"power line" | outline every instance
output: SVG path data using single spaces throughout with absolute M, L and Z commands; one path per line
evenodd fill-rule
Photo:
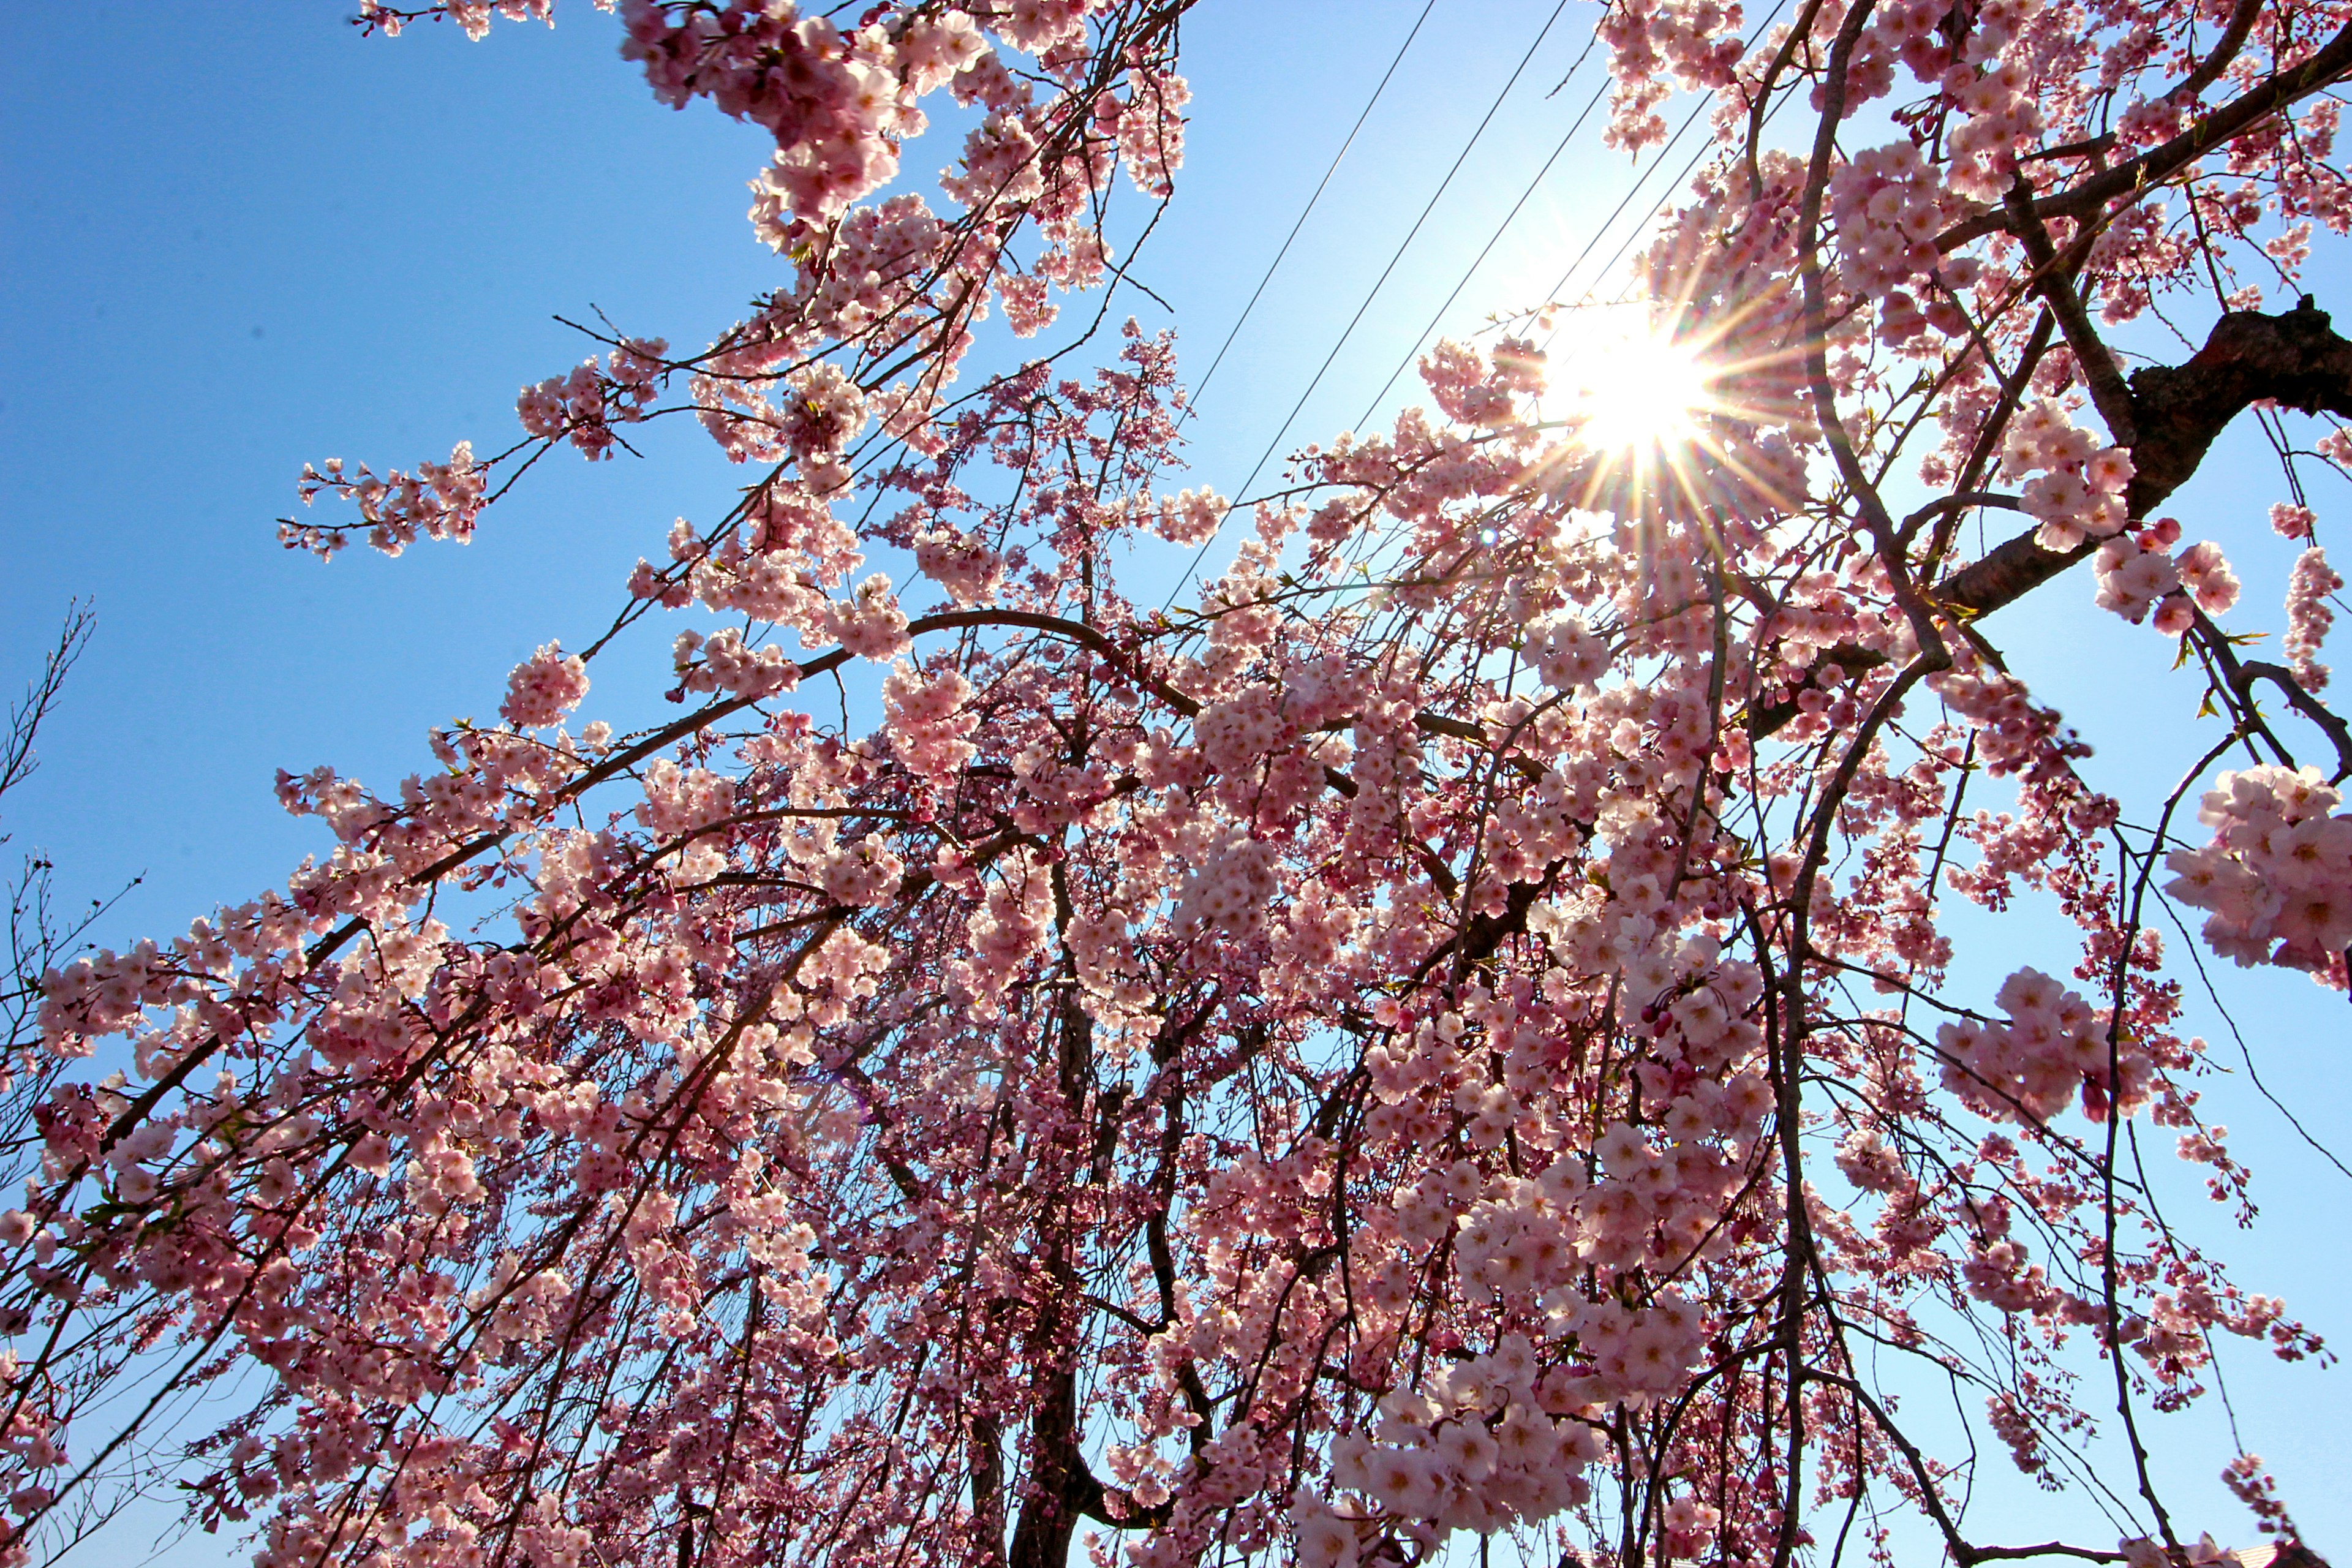
M 1360 427 L 1367 424 L 1400 375 L 1412 363 L 1422 346 L 1459 296 L 1566 149 L 1606 92 L 1609 84 L 1605 82 L 1597 90 L 1450 292 L 1414 341 L 1397 367 L 1391 372 L 1356 424 Z M 1580 67 L 1584 57 L 1580 55 L 1577 63 Z M 1572 79 L 1576 67 L 1572 67 L 1570 75 Z
M 1566 6 L 1567 0 L 1560 0 L 1496 97 L 1330 351 L 1237 491 L 1245 496 L 1334 362 L 1469 155 Z M 1162 611 L 1170 607 L 1190 581 L 1222 531 L 1222 517 L 1171 590 Z
M 1424 328 L 1421 337 L 1376 396 L 1364 416 L 1358 421 L 1359 426 L 1367 423 L 1393 382 L 1413 360 L 1421 342 L 1424 341 L 1479 266 L 1543 178 L 1545 173 L 1557 159 L 1612 83 L 1606 79 L 1596 91 L 1594 99 L 1587 104 L 1545 166 L 1505 218 L 1476 259 L 1473 263 L 1430 325 Z M 1594 229 L 1583 247 L 1551 290 L 1549 298 L 1556 300 L 1564 290 L 1569 280 L 1590 257 L 1591 252 L 1643 187 L 1647 184 L 1650 174 L 1660 166 L 1708 106 L 1707 100 L 1702 100 L 1661 149 L 1658 161 L 1636 178 L 1607 218 Z M 1618 262 L 1635 239 L 1639 238 L 1676 186 L 1685 180 L 1706 154 L 1710 144 L 1703 142 L 1701 146 L 1628 234 L 1600 270 L 1604 277 Z M 1787 0 L 1777 0 L 1772 13 L 1767 16 L 1754 36 L 1754 39 L 1760 39 L 1786 8 Z M 1556 93 L 1567 85 L 1591 51 L 1592 45 L 1589 42 L 1568 74 L 1552 92 Z M 1555 328 L 1545 339 L 1542 347 L 1547 350 L 1559 334 L 1559 328 Z M 1767 115 L 1766 123 L 1778 113 L 1779 108 L 1788 100 L 1785 97 Z M 1560 365 L 1573 363 L 1577 352 L 1572 350 Z M 1551 367 L 1556 374 L 1559 365 Z
M 1517 79 L 1565 7 L 1563 4 L 1552 14 L 1484 119 L 1404 239 L 1367 297 L 1299 399 L 1240 489 L 1244 497 L 1265 464 L 1332 363 L 1419 230 L 1483 133 Z M 1359 425 L 1366 423 L 1396 379 L 1412 362 L 1413 354 L 1461 292 L 1568 145 L 1610 85 L 1605 82 L 1580 113 L 1575 121 L 1491 237 L 1414 344 L 1403 363 L 1392 371 Z M 1639 193 L 1649 182 L 1649 173 L 1664 166 L 1664 161 L 1710 106 L 1707 100 L 1702 100 L 1661 148 L 1658 161 L 1635 180 L 1607 217 L 1595 229 L 1551 290 L 1551 297 L 1556 300 Z M 1603 274 L 1615 266 L 1666 203 L 1675 187 L 1689 175 L 1706 155 L 1709 146 L 1704 142 L 1654 201 L 1601 268 Z M 1163 610 L 1173 605 L 1177 594 L 1188 584 L 1222 531 L 1222 517 L 1217 529 L 1204 541 L 1163 605 Z M 1787 6 L 1787 0 L 1779 0 L 1754 37 L 1760 38 Z M 1589 42 L 1559 86 L 1566 86 L 1590 53 L 1591 46 Z M 1545 348 L 1557 338 L 1559 329 L 1556 328 L 1545 340 Z M 1229 517 L 1234 507 L 1229 506 L 1224 516 Z
M 1655 170 L 1711 105 L 1711 99 L 1703 97 L 1661 150 L 1657 161 L 1638 178 L 1579 252 L 1549 292 L 1548 299 L 1557 301 L 1565 291 L 1569 282 Z M 1670 182 L 1601 269 L 1604 276 L 1657 214 L 1676 187 L 1705 156 L 1708 145 L 1704 143 L 1674 181 Z M 1789 0 L 1780 0 L 1743 48 L 1743 52 L 1763 37 L 1786 7 Z M 1548 349 L 1559 329 L 1546 337 L 1543 347 Z
M 1377 392 L 1355 425 L 1359 429 L 1368 425 L 1396 380 L 1414 363 L 1421 348 L 1467 285 L 1607 92 L 1612 82 L 1605 78 L 1464 273 Z M 1546 97 L 1555 96 L 1575 79 L 1601 38 L 1597 28 L 1565 75 Z
M 1199 383 L 1192 389 L 1178 423 L 1179 428 L 1191 415 L 1207 387 L 1337 170 L 1434 6 L 1435 0 L 1429 0 L 1398 50 L 1304 207 Z
M 1592 252 L 1655 172 L 1663 167 L 1665 158 L 1708 105 L 1701 103 L 1661 149 L 1658 159 L 1633 182 L 1602 222 L 1594 228 L 1591 236 L 1546 297 L 1556 300 L 1566 289 L 1569 281 L 1591 256 Z M 1667 193 L 1663 193 L 1635 226 L 1635 233 L 1662 207 Z
M 1651 174 L 1663 167 L 1664 159 L 1708 106 L 1702 102 L 1660 151 L 1659 159 L 1637 178 L 1601 224 L 1596 226 L 1586 243 L 1545 298 L 1556 303 L 1565 292 L 1570 279 L 1574 276 L 1648 181 Z M 1661 209 L 1675 184 L 1671 181 L 1601 270 L 1605 275 Z M 1685 175 L 1706 153 L 1705 144 L 1685 167 Z M 1546 338 L 1543 347 L 1548 348 L 1557 331 Z

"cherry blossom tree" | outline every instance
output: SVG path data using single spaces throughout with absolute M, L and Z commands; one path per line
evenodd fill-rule
M 2343 0 L 1802 0 L 1763 22 L 1720 0 L 1613 0 L 1601 18 L 1617 147 L 1660 143 L 1671 94 L 1697 94 L 1712 147 L 1634 268 L 1654 359 L 1688 373 L 1672 408 L 1629 436 L 1548 386 L 1586 316 L 1547 305 L 1421 361 L 1429 407 L 1307 447 L 1263 495 L 1175 488 L 1185 396 L 1172 345 L 1107 313 L 1181 160 L 1180 0 L 889 0 L 853 16 L 737 0 L 622 0 L 623 53 L 667 104 L 709 103 L 774 134 L 751 219 L 779 257 L 777 288 L 703 351 L 612 331 L 588 362 L 523 390 L 520 445 L 396 470 L 320 464 L 286 542 L 320 552 L 467 538 L 533 461 L 562 445 L 605 458 L 645 420 L 691 416 L 745 476 L 726 516 L 679 523 L 631 573 L 611 632 L 515 668 L 497 723 L 435 731 L 431 766 L 383 793 L 324 769 L 279 783 L 323 848 L 275 889 L 161 940 L 54 966 L 11 1059 L 6 1144 L 23 1195 L 0 1219 L 9 1563 L 48 1559 L 121 1490 L 175 1481 L 205 1523 L 255 1531 L 265 1568 L 954 1563 L 1419 1563 L 1465 1531 L 1611 1563 L 1885 1561 L 1914 1525 L 1954 1561 L 2210 1562 L 2211 1528 L 2168 1510 L 2147 1455 L 2205 1384 L 2218 1336 L 2313 1358 L 2318 1342 L 2165 1224 L 2141 1147 L 2167 1136 L 2229 1206 L 2248 1177 L 2197 1108 L 2204 1042 L 2184 1036 L 2179 968 L 2198 952 L 2345 987 L 2352 927 L 2352 733 L 2328 703 L 2323 643 L 2340 584 L 2294 476 L 2351 458 L 2352 351 L 2297 276 L 2352 211 L 2331 151 L 2352 36 Z M 2030 595 L 2173 640 L 2204 758 L 2127 804 L 2084 782 L 2084 746 L 2001 655 L 2001 613 Z M 2305 547 L 2288 579 L 2253 593 L 2162 509 L 2240 418 L 2294 443 L 2274 525 Z M 2063 911 L 2079 949 L 1989 988 L 1955 979 L 1949 910 L 2030 900 Z M 585 718 L 614 634 L 676 616 L 674 714 Z M 1969 1499 L 1977 1441 L 2083 1499 L 2070 1538 L 2019 1541 Z M 929 112 L 964 129 L 937 197 L 898 177 Z M 1969 1447 L 1898 1410 L 1887 1367 L 1951 1390 Z M 1052 350 L 1000 375 L 966 364 L 989 315 Z M 1171 581 L 1146 541 L 1222 549 L 1216 575 L 1155 611 Z M 2258 1459 L 2220 1455 L 2263 1530 L 2294 1530 Z M 446 0 L 428 15 L 477 33 L 552 0 Z M 867 669 L 878 728 L 803 691 Z M 2172 364 L 2146 354 L 2158 319 L 2194 329 Z M 428 19 L 370 0 L 374 33 Z M 2167 952 L 2165 907 L 2202 929 Z

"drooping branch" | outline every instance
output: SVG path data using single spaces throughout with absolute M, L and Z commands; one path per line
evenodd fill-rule
M 2230 637 L 2200 611 L 2190 634 L 2215 674 L 2215 686 L 2232 712 L 2242 731 L 2261 734 L 2290 767 L 2297 764 L 2281 738 L 2272 732 L 2255 705 L 2253 687 L 2263 681 L 2275 688 L 2292 709 L 2326 734 L 2335 750 L 2338 765 L 2330 782 L 2339 784 L 2352 773 L 2352 726 L 2311 693 L 2290 668 L 2271 662 L 2241 660 Z
M 2127 497 L 2132 518 L 2144 518 L 2193 475 L 2220 433 L 2251 405 L 2266 399 L 2309 413 L 2352 415 L 2352 342 L 2334 332 L 2329 315 L 2306 296 L 2294 310 L 2274 315 L 2245 310 L 2223 314 L 2197 354 L 2182 365 L 2143 367 L 2130 376 L 2130 412 L 2136 437 L 2130 447 L 2136 471 Z M 2007 605 L 2095 552 L 2095 540 L 2065 551 L 2045 550 L 2030 531 L 2014 537 L 1944 581 L 1939 597 L 1958 609 L 1982 616 Z

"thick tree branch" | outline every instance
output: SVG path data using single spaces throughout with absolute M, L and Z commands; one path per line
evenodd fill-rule
M 2122 373 L 2091 320 L 2074 280 L 2087 250 L 2087 236 L 2070 246 L 2063 258 L 2057 253 L 2045 226 L 2033 214 L 2030 188 L 2021 177 L 2011 190 L 2006 207 L 2033 268 L 2032 287 L 2058 321 L 2096 405 L 2116 445 L 2131 446 L 2137 441 L 2136 402 Z
M 2131 416 L 2137 437 L 2130 448 L 2137 471 L 2126 499 L 2135 520 L 2147 515 L 2196 471 L 2214 440 L 2231 420 L 2258 400 L 2271 400 L 2309 413 L 2352 415 L 2352 343 L 2333 331 L 2329 316 L 2306 297 L 2294 310 L 2273 316 L 2250 311 L 2223 314 L 2197 354 L 2183 365 L 2143 367 L 2130 376 Z M 2004 606 L 2096 551 L 2095 540 L 2061 552 L 2043 549 L 2030 531 L 2013 538 L 1945 580 L 1938 596 L 1962 611 L 1983 615 Z
M 2244 45 L 2263 5 L 2263 0 L 2241 0 L 2212 50 L 2174 90 L 2174 97 L 2190 100 L 2221 79 Z
M 2169 141 L 2032 204 L 2032 214 L 2045 224 L 2053 219 L 2086 217 L 2102 211 L 2107 203 L 2158 185 L 2269 115 L 2326 89 L 2352 70 L 2352 25 L 2348 25 L 2304 63 L 2269 77 L 2261 85 L 2200 120 Z M 1962 221 L 1937 237 L 1937 248 L 1947 254 L 1975 239 L 2011 226 L 2008 213 L 1995 208 Z

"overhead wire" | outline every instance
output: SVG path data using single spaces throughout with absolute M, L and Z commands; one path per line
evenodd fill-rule
M 1356 424 L 1359 428 L 1368 424 L 1396 379 L 1408 368 L 1444 312 L 1453 304 L 1536 188 L 1612 83 L 1604 79 L 1536 177 L 1496 229 L 1432 320 Z M 1703 98 L 1661 148 L 1658 159 L 1638 175 L 1609 215 L 1594 229 L 1546 298 L 1556 302 L 1572 279 L 1657 170 L 1709 107 L 1708 100 Z M 1605 277 L 1617 264 L 1633 243 L 1642 236 L 1675 189 L 1685 181 L 1709 149 L 1704 143 L 1651 205 L 1599 270 Z M 1753 47 L 1778 19 L 1788 5 L 1788 0 L 1779 0 L 1743 49 Z M 1566 87 L 1591 52 L 1593 44 L 1590 42 L 1553 93 Z M 1547 351 L 1561 329 L 1555 327 L 1540 346 Z M 1574 351 L 1561 363 L 1574 363 Z M 1767 118 L 1767 124 L 1780 106 L 1776 104 Z
M 1559 2 L 1403 238 L 1349 322 L 1236 492 L 1246 495 L 1312 395 L 1472 152 L 1567 6 L 1568 0 Z M 1171 589 L 1162 611 L 1171 608 L 1222 532 L 1223 516 Z
M 1295 221 L 1285 240 L 1265 271 L 1202 378 L 1192 390 L 1178 423 L 1179 426 L 1188 419 L 1279 268 L 1377 103 L 1433 9 L 1436 0 L 1427 2 Z
M 1467 268 L 1379 389 L 1353 426 L 1359 430 L 1369 425 L 1391 388 L 1418 357 L 1421 348 L 1466 287 L 1606 94 L 1612 83 L 1604 79 Z M 1572 82 L 1600 40 L 1598 28 L 1549 96 L 1556 96 Z
M 1696 110 L 1661 150 L 1660 159 L 1638 179 L 1605 220 L 1594 231 L 1593 236 L 1545 298 L 1557 305 L 1561 302 L 1568 283 L 1647 182 L 1650 174 L 1664 166 L 1664 159 L 1696 121 Z M 1616 248 L 1600 267 L 1598 276 L 1606 277 L 1643 233 L 1675 190 L 1705 156 L 1708 149 L 1704 143 L 1628 231 Z M 1555 326 L 1538 347 L 1546 352 L 1563 328 Z M 1579 306 L 1593 304 L 1589 287 L 1586 298 Z
M 1658 159 L 1636 180 L 1566 268 L 1546 298 L 1558 302 L 1569 283 L 1656 170 L 1664 166 L 1666 158 L 1708 109 L 1712 100 L 1703 96 L 1660 151 Z M 1600 270 L 1604 277 L 1658 214 L 1671 195 L 1705 156 L 1708 147 L 1704 143 L 1653 203 Z M 1780 0 L 1743 47 L 1743 53 L 1760 40 L 1787 7 L 1788 0 Z M 1541 345 L 1547 349 L 1560 329 L 1555 328 Z
M 1583 266 L 1625 210 L 1649 183 L 1653 174 L 1664 165 L 1664 159 L 1690 129 L 1707 106 L 1702 102 L 1660 150 L 1659 157 L 1635 179 L 1610 213 L 1592 231 L 1591 236 L 1545 297 L 1556 302 L 1566 291 L 1569 282 Z M 1659 211 L 1673 187 L 1671 182 L 1634 226 L 1635 235 Z
M 1562 5 L 1551 14 L 1527 53 L 1484 118 L 1451 169 L 1417 219 L 1378 279 L 1377 279 L 1329 353 L 1288 416 L 1242 485 L 1239 493 L 1245 496 L 1287 431 L 1323 377 L 1327 374 L 1337 356 L 1381 289 L 1437 203 L 1487 127 L 1500 105 L 1518 79 L 1565 7 L 1565 0 Z M 1362 417 L 1357 421 L 1359 426 L 1368 423 L 1380 402 L 1393 385 L 1396 380 L 1411 363 L 1428 336 L 1462 292 L 1518 214 L 1573 139 L 1602 96 L 1606 93 L 1609 84 L 1604 82 L 1584 107 L 1567 132 L 1507 213 L 1459 279 L 1428 325 L 1424 327 L 1402 362 L 1391 372 Z M 1702 99 L 1672 134 L 1661 149 L 1659 158 L 1633 182 L 1611 212 L 1594 230 L 1564 271 L 1548 297 L 1555 300 L 1565 291 L 1570 281 L 1590 258 L 1592 253 L 1616 224 L 1617 220 L 1648 184 L 1652 174 L 1665 165 L 1665 160 L 1696 125 L 1700 117 L 1706 112 L 1710 100 Z M 1677 174 L 1657 195 L 1647 209 L 1603 264 L 1601 269 L 1604 274 L 1616 265 L 1671 197 L 1675 189 L 1688 177 L 1706 154 L 1707 145 L 1702 145 L 1684 165 Z M 1219 525 L 1197 551 L 1163 606 L 1163 611 L 1173 605 L 1175 597 L 1192 579 L 1209 550 L 1213 548 L 1222 531 L 1223 518 Z M 1787 7 L 1787 0 L 1779 0 L 1756 32 L 1753 37 L 1760 39 Z M 1588 42 L 1585 50 L 1580 53 L 1559 86 L 1554 88 L 1554 93 L 1572 79 L 1591 52 L 1593 44 Z M 1546 348 L 1556 339 L 1560 329 L 1556 327 L 1551 334 L 1543 342 Z M 1228 518 L 1236 506 L 1229 505 L 1224 515 Z M 1223 352 L 1221 348 L 1219 358 L 1223 357 Z M 1363 121 L 1360 116 L 1359 128 Z M 1229 335 L 1227 347 L 1232 341 Z M 1289 242 L 1286 241 L 1286 251 Z M 1351 142 L 1354 133 L 1350 132 Z M 1294 238 L 1297 231 L 1294 227 Z
M 1604 81 L 1592 96 L 1451 290 L 1376 393 L 1355 426 L 1359 428 L 1369 422 L 1382 399 L 1419 353 L 1421 347 L 1458 298 L 1546 177 L 1607 92 L 1609 84 Z M 1593 47 L 1590 42 L 1570 70 L 1568 79 L 1572 79 Z

